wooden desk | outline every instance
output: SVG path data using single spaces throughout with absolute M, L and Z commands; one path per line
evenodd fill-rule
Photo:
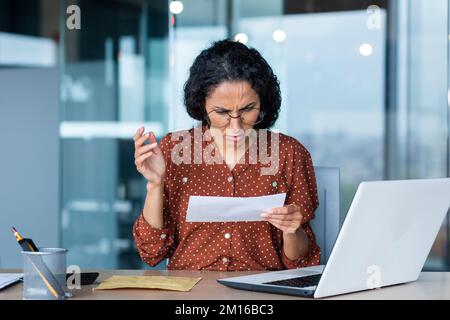
M 238 300 L 247 299 L 254 300 L 303 299 L 299 297 L 238 290 L 227 287 L 217 283 L 215 279 L 251 274 L 256 272 L 209 272 L 134 270 L 101 270 L 97 282 L 114 275 L 164 275 L 179 276 L 202 277 L 201 281 L 189 292 L 177 292 L 158 290 L 128 289 L 92 291 L 98 284 L 83 287 L 79 290 L 72 291 L 74 295 L 73 299 L 89 299 L 116 300 L 134 299 L 183 300 Z M 450 299 L 450 272 L 423 272 L 417 282 L 393 286 L 380 289 L 349 294 L 332 297 L 327 299 Z M 0 291 L 0 300 L 13 300 L 22 299 L 22 284 L 20 283 Z M 0 270 L 0 272 L 22 272 L 19 270 Z

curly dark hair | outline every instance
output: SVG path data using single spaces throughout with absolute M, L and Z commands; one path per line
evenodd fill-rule
M 217 86 L 226 81 L 247 81 L 259 96 L 261 109 L 264 115 L 262 121 L 254 126 L 255 129 L 267 129 L 274 125 L 279 115 L 281 104 L 281 96 L 279 82 L 271 67 L 258 51 L 241 43 L 229 40 L 222 40 L 213 43 L 210 47 L 202 51 L 196 58 L 189 72 L 189 77 L 184 86 L 184 101 L 188 114 L 193 118 L 207 125 L 207 117 L 205 107 L 205 101 L 208 96 Z

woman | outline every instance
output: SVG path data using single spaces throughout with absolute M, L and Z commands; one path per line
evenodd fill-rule
M 184 99 L 188 114 L 193 118 L 202 122 L 201 126 L 185 132 L 168 133 L 158 144 L 152 132 L 144 134 L 145 128 L 140 128 L 135 135 L 135 164 L 137 169 L 147 180 L 147 194 L 143 211 L 136 221 L 133 230 L 134 237 L 140 256 L 147 264 L 154 266 L 165 258 L 171 258 L 167 269 L 208 270 L 235 271 L 240 270 L 277 270 L 303 267 L 319 264 L 320 254 L 310 222 L 318 205 L 316 182 L 310 153 L 296 140 L 286 135 L 267 131 L 277 120 L 281 104 L 279 83 L 271 68 L 258 52 L 238 42 L 223 40 L 202 51 L 195 60 L 184 88 Z M 268 195 L 286 192 L 285 205 L 262 214 L 262 221 L 252 222 L 218 222 L 198 223 L 186 222 L 186 212 L 190 195 L 246 197 Z M 254 155 L 264 155 L 267 150 L 271 159 L 272 170 L 263 173 L 262 169 L 268 169 L 267 162 Z

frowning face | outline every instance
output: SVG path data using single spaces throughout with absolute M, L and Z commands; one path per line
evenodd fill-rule
M 231 142 L 235 142 L 239 144 L 244 140 L 245 132 L 261 120 L 260 100 L 258 95 L 247 81 L 235 81 L 231 82 L 227 81 L 218 85 L 209 95 L 206 99 L 205 107 L 208 115 L 208 119 L 212 129 L 220 131 L 227 141 Z

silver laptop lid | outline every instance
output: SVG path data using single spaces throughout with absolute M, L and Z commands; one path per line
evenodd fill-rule
M 412 281 L 417 279 L 428 255 L 450 206 L 450 178 L 438 179 L 363 182 L 359 186 L 314 296 L 322 297 Z

